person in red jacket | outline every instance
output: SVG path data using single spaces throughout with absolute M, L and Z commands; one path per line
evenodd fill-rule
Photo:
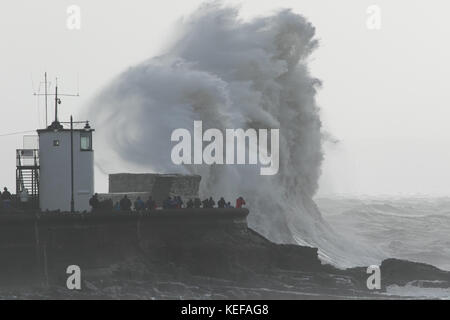
M 246 203 L 242 196 L 240 196 L 236 201 L 236 208 L 242 208 L 242 206 L 246 204 Z

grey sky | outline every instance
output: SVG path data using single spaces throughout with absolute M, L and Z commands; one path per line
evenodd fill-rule
M 446 1 L 391 1 L 341 0 L 271 1 L 249 0 L 243 2 L 243 15 L 249 16 L 287 7 L 306 16 L 316 26 L 321 45 L 311 62 L 312 73 L 324 81 L 324 86 L 318 97 L 325 129 L 341 142 L 335 145 L 327 144 L 320 193 L 409 194 L 414 193 L 449 194 L 450 168 L 450 130 L 448 124 L 450 113 L 447 106 L 450 96 L 447 79 L 450 72 L 448 36 L 450 32 L 450 23 L 447 18 L 450 6 Z M 0 62 L 1 100 L 0 134 L 34 129 L 43 123 L 43 98 L 38 102 L 32 95 L 32 78 L 36 90 L 45 70 L 52 80 L 58 75 L 61 91 L 72 92 L 77 91 L 77 77 L 79 77 L 81 98 L 65 98 L 61 110 L 62 118 L 77 113 L 86 102 L 115 75 L 129 66 L 162 52 L 172 26 L 180 16 L 188 13 L 203 1 L 64 1 L 60 0 L 22 1 L 3 0 L 0 12 Z M 0 184 L 15 188 L 15 149 L 21 147 L 22 135 L 1 137 Z M 366 8 L 375 3 L 382 9 L 382 30 L 368 30 L 366 26 Z M 66 8 L 73 3 L 81 7 L 81 31 L 71 31 L 66 28 Z M 96 178 L 99 191 L 105 191 L 106 179 L 99 174 Z M 94 144 L 94 149 L 109 147 Z

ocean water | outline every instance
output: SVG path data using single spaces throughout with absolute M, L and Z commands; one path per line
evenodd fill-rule
M 406 286 L 396 286 L 398 285 L 389 286 L 386 291 L 386 295 L 403 296 L 414 299 L 416 298 L 420 299 L 421 298 L 429 298 L 445 300 L 450 300 L 450 288 L 428 288 L 415 285 L 411 284 L 407 284 Z
M 348 257 L 352 260 L 352 252 L 358 249 L 364 249 L 376 251 L 379 255 L 376 259 L 395 258 L 430 264 L 444 270 L 450 270 L 450 197 L 413 197 L 322 197 L 315 200 L 324 218 L 336 233 L 350 240 L 354 244 L 348 248 Z

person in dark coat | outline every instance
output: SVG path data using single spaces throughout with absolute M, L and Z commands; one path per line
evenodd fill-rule
M 124 195 L 124 196 L 120 201 L 120 207 L 121 211 L 130 211 L 131 209 L 132 204 L 130 200 L 127 196 L 128 195 Z
M 214 208 L 215 204 L 215 202 L 211 196 L 208 200 L 208 207 L 210 208 Z
M 4 190 L 2 194 L 1 195 L 1 199 L 4 200 L 10 200 L 12 199 L 12 195 L 11 194 L 8 190 L 7 187 L 4 187 Z
M 226 203 L 223 197 L 221 197 L 217 204 L 218 204 L 218 208 L 225 208 L 226 204 Z
M 5 186 L 4 189 L 4 190 L 1 196 L 3 207 L 5 210 L 9 210 L 11 208 L 11 204 L 12 196 L 11 194 Z
M 96 193 L 90 198 L 89 203 L 90 207 L 91 205 L 91 212 L 95 212 L 99 211 L 100 206 L 100 202 L 98 198 L 98 194 Z

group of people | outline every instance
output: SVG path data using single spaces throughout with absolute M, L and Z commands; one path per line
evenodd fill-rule
M 125 195 L 118 201 L 114 204 L 112 199 L 100 200 L 97 193 L 90 198 L 89 202 L 93 212 L 108 211 L 148 211 L 157 209 L 156 201 L 150 196 L 145 202 L 139 195 L 133 203 L 127 195 Z M 215 208 L 216 203 L 212 197 L 206 199 L 202 201 L 198 198 L 193 199 L 189 199 L 185 206 L 181 196 L 175 196 L 173 197 L 169 196 L 162 203 L 162 208 L 165 209 L 198 208 Z M 217 203 L 217 208 L 242 208 L 246 203 L 242 196 L 237 198 L 235 207 L 232 206 L 231 202 L 227 202 L 222 196 Z
M 162 205 L 163 209 L 180 209 L 182 208 L 184 203 L 183 202 L 180 196 L 174 196 L 173 198 L 169 196 L 169 197 L 164 200 Z
M 38 208 L 37 197 L 31 196 L 27 188 L 24 188 L 16 194 L 11 194 L 7 187 L 3 187 L 3 191 L 0 191 L 0 212 L 22 212 Z
M 107 212 L 116 211 L 131 211 L 133 207 L 133 204 L 126 194 L 121 200 L 114 203 L 112 199 L 110 198 L 104 200 L 100 200 L 97 193 L 90 198 L 89 203 L 92 209 L 92 212 L 99 212 L 103 211 Z M 144 202 L 139 195 L 134 202 L 134 210 L 139 211 L 152 210 L 156 209 L 156 203 L 151 196 Z
M 139 211 L 148 211 L 156 209 L 156 204 L 151 195 L 145 202 L 140 198 L 142 197 L 138 196 L 134 203 L 134 210 Z M 127 208 L 130 210 L 131 201 L 128 199 L 126 195 L 125 196 L 119 203 L 119 206 L 115 208 L 118 210 L 123 210 Z
M 215 208 L 216 203 L 212 197 L 202 200 L 201 202 L 200 198 L 190 199 L 187 202 L 185 208 Z M 243 197 L 239 197 L 236 201 L 236 206 L 234 207 L 232 206 L 231 202 L 227 202 L 222 196 L 217 203 L 217 208 L 241 208 L 246 204 Z M 183 203 L 180 197 L 175 197 L 174 199 L 176 205 L 171 208 L 183 208 Z M 167 201 L 171 200 L 170 196 Z
M 133 210 L 138 211 L 148 211 L 157 209 L 156 201 L 150 195 L 146 201 L 143 201 L 139 195 L 133 203 L 125 194 L 121 200 L 114 203 L 112 199 L 110 198 L 104 200 L 100 200 L 98 194 L 96 193 L 90 198 L 89 203 L 93 212 L 98 212 L 103 211 L 107 212 L 116 211 L 129 211 Z M 170 197 L 170 196 L 163 201 L 162 206 L 163 209 L 199 208 L 214 208 L 216 204 L 212 197 L 206 199 L 202 201 L 198 198 L 193 199 L 189 199 L 185 206 L 181 196 Z M 4 187 L 3 192 L 0 192 L 0 210 L 5 211 L 11 209 L 13 197 L 6 187 Z M 217 203 L 217 208 L 234 208 L 230 202 L 226 202 L 222 196 Z M 236 204 L 235 208 L 242 208 L 246 203 L 242 196 L 236 200 Z M 22 200 L 22 194 L 21 196 L 21 202 Z

